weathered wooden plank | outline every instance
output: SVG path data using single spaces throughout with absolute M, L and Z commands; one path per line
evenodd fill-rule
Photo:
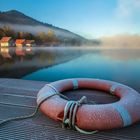
M 3 78 L 5 79 L 0 79 L 0 88 L 8 88 L 22 90 L 32 91 L 36 91 L 42 87 L 43 85 L 44 87 L 45 82 L 37 82 L 39 81 L 34 82 L 26 80 L 23 80 L 19 79 L 21 80 L 13 79 L 7 79 Z
M 10 95 L 10 97 L 8 93 L 8 95 L 4 94 L 6 95 L 0 95 L 0 104 L 7 104 L 12 105 L 23 106 L 32 107 L 36 107 L 36 98 L 33 98 L 25 96 L 14 96 Z
M 57 136 L 60 139 L 64 139 L 64 140 L 68 138 L 71 140 L 72 139 L 79 139 L 83 140 L 87 139 L 91 140 L 94 139 L 98 140 L 101 139 L 106 140 L 110 139 L 117 140 L 129 140 L 138 139 L 138 136 L 137 138 L 135 137 L 129 136 L 129 134 L 125 136 L 126 135 L 121 135 L 111 134 L 107 132 L 100 132 L 96 134 L 92 135 L 87 135 L 81 134 L 75 131 L 71 130 L 66 130 L 58 126 L 55 126 L 51 124 L 49 125 L 41 125 L 35 124 L 31 121 L 18 121 L 20 122 L 16 122 L 6 125 L 8 126 L 3 126 L 2 130 L 0 130 L 0 137 L 3 135 L 8 136 L 6 137 L 12 138 L 27 139 L 27 140 L 32 138 L 33 139 L 43 139 L 50 138 L 54 139 L 57 138 L 53 136 Z M 14 132 L 14 136 L 13 134 Z
M 22 116 L 23 115 L 32 113 L 34 110 L 34 108 L 29 108 L 22 106 L 24 107 L 16 105 L 0 104 L 0 117 L 1 121 L 3 119 L 5 119 L 18 116 Z
M 2 95 L 6 94 L 13 95 L 22 95 L 27 96 L 36 97 L 36 96 L 38 92 L 38 90 L 34 91 L 25 90 L 23 89 L 10 88 L 6 87 L 8 88 L 4 87 L 1 88 L 2 87 L 0 87 L 0 89 L 1 93 L 0 94 Z

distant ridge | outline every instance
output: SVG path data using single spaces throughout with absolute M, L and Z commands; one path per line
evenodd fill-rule
M 12 10 L 5 12 L 1 12 L 0 15 L 0 22 L 10 23 L 14 24 L 18 24 L 31 25 L 42 25 L 43 23 L 36 20 L 28 16 L 27 16 L 21 12 L 20 12 L 16 10 Z M 49 25 L 48 23 L 47 25 Z
M 68 30 L 56 27 L 47 23 L 43 23 L 24 14 L 23 13 L 16 10 L 9 10 L 11 11 L 1 12 L 0 13 L 0 26 L 2 26 L 6 25 L 11 26 L 14 30 L 21 31 L 26 31 L 24 32 L 28 31 L 32 33 L 35 33 L 43 31 L 44 32 L 48 32 L 49 29 L 53 30 L 54 31 L 55 31 L 56 36 L 60 38 L 66 38 L 82 40 L 86 40 L 85 38 L 72 32 L 68 31 Z

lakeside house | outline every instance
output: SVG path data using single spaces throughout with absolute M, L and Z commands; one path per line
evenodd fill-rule
M 16 47 L 24 47 L 26 44 L 26 40 L 24 39 L 16 39 L 15 43 Z
M 2 37 L 2 39 L 0 41 L 0 46 L 3 47 L 10 47 L 14 46 L 14 42 L 12 38 L 10 37 Z
M 11 38 L 13 37 L 2 37 L 0 41 L 0 47 L 9 47 L 13 46 L 20 47 L 26 47 L 30 48 L 36 45 L 35 42 L 35 40 L 30 40 L 20 39 L 16 39 L 15 41 Z
M 26 40 L 26 52 L 31 52 L 32 51 L 32 47 L 35 46 L 35 40 Z
M 26 47 L 31 47 L 35 45 L 35 40 L 26 40 Z

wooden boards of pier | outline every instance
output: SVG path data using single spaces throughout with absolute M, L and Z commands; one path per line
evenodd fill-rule
M 135 139 L 140 140 L 140 122 L 129 127 L 121 129 L 108 131 L 99 132 L 95 134 L 91 135 L 87 135 L 81 134 L 80 133 L 73 130 L 67 130 L 63 128 L 61 128 L 61 124 L 50 119 L 45 116 L 40 112 L 39 111 L 38 115 L 31 119 L 16 121 L 11 122 L 4 126 L 0 127 L 0 140 L 55 140 L 74 140 L 78 139 L 83 140 L 110 140 L 108 139 L 117 140 L 133 140 Z M 14 79 L 9 79 L 1 78 L 0 81 L 0 121 L 7 118 L 30 114 L 35 110 L 36 104 L 36 96 L 40 88 L 44 86 L 46 82 L 31 81 Z M 102 94 L 101 92 L 85 90 L 80 90 L 82 91 L 77 90 L 79 91 L 73 91 L 65 93 L 69 98 L 78 100 L 81 96 L 86 94 L 89 100 L 93 99 L 100 103 L 108 103 L 117 100 L 116 98 L 110 97 L 112 96 L 106 94 Z M 104 102 L 101 101 L 104 100 Z

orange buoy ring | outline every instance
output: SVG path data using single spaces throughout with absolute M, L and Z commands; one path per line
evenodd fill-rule
M 83 78 L 80 78 L 76 79 L 70 79 L 57 81 L 50 84 L 45 85 L 39 92 L 37 96 L 37 104 L 40 105 L 40 109 L 44 114 L 53 119 L 57 121 L 62 121 L 67 123 L 71 125 L 75 125 L 77 128 L 87 130 L 102 130 L 118 128 L 124 127 L 132 124 L 140 120 L 140 95 L 138 92 L 131 88 L 127 86 L 118 83 L 105 80 L 93 79 Z M 94 105 L 90 104 L 83 104 L 79 102 L 71 101 L 69 101 L 65 99 L 60 97 L 59 94 L 65 91 L 75 89 L 82 89 L 80 88 L 84 88 L 100 90 L 108 92 L 120 98 L 120 100 L 114 103 Z M 71 117 L 74 117 L 70 113 L 70 112 L 75 114 L 74 118 Z M 73 122 L 69 122 L 70 120 L 75 121 Z M 65 120 L 63 119 L 66 118 Z

